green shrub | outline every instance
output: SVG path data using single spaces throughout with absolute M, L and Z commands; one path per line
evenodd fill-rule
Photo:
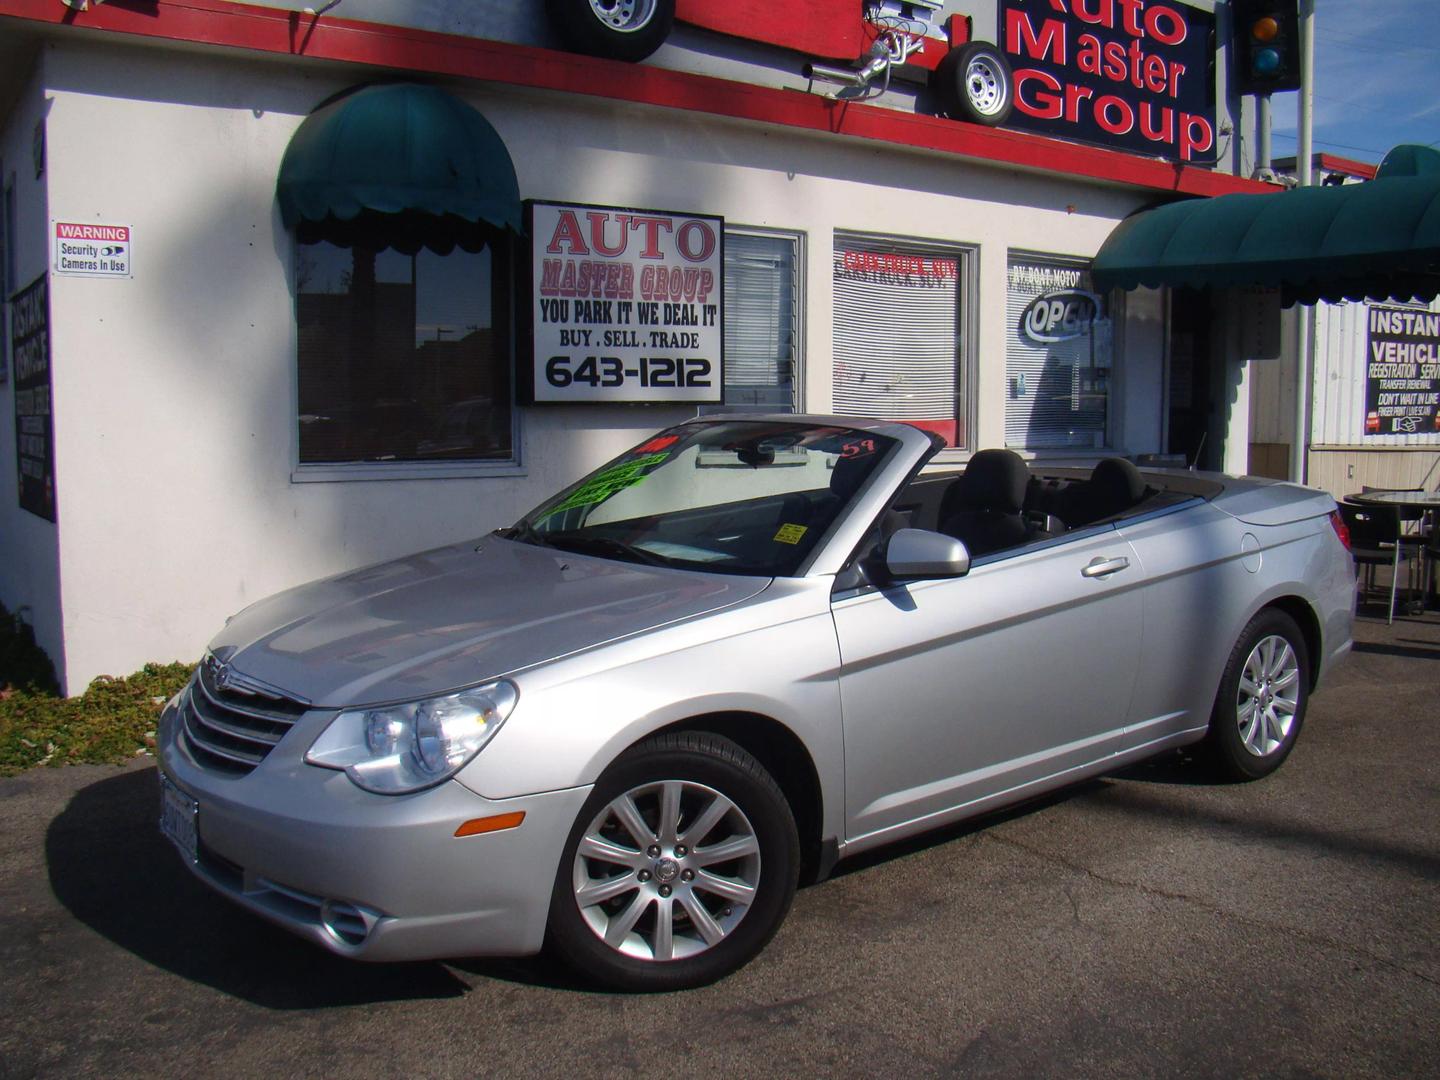
M 38 764 L 119 763 L 153 748 L 155 724 L 163 704 L 183 686 L 194 666 L 182 664 L 147 664 L 141 671 L 121 680 L 105 676 L 95 679 L 81 696 L 67 699 L 58 696 L 58 684 L 50 660 L 36 644 L 27 626 L 0 607 L 0 720 L 0 775 L 12 775 Z
M 51 693 L 11 688 L 0 691 L 0 775 L 11 775 L 38 764 L 119 763 L 152 749 L 156 721 L 164 703 L 183 687 L 193 667 L 183 664 L 149 665 L 127 678 L 98 677 L 81 696 L 67 699 Z

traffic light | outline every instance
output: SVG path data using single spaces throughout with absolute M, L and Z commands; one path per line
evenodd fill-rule
M 1231 0 L 1235 85 L 1237 93 L 1268 94 L 1277 91 L 1297 90 L 1300 84 L 1298 0 Z

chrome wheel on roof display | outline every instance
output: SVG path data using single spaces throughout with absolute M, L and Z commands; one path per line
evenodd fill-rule
M 580 53 L 632 62 L 643 60 L 663 44 L 669 34 L 675 20 L 675 0 L 544 0 L 550 24 L 569 48 Z
M 1009 118 L 1014 102 L 1013 78 L 1009 62 L 1003 52 L 987 42 L 970 41 L 948 52 L 933 72 L 930 83 L 939 112 L 952 118 L 989 126 L 999 126 Z
M 1261 639 L 1249 654 L 1240 677 L 1237 704 L 1237 722 L 1242 742 L 1246 750 L 1258 757 L 1265 757 L 1281 747 L 1289 734 L 1299 707 L 1300 665 L 1295 652 L 1283 637 L 1272 635 Z
M 977 112 L 987 116 L 995 115 L 1003 109 L 1009 99 L 1009 84 L 1007 75 L 990 55 L 981 53 L 971 57 L 966 69 L 966 83 L 969 99 Z
M 590 0 L 590 5 L 597 18 L 613 29 L 622 32 L 631 32 L 641 29 L 653 19 L 656 10 L 657 0 Z
M 627 956 L 646 961 L 670 961 L 695 956 L 722 942 L 746 916 L 757 892 L 761 870 L 760 845 L 751 822 L 735 803 L 714 788 L 690 781 L 664 780 L 633 787 L 609 802 L 591 822 L 576 848 L 573 872 L 574 897 L 584 921 L 607 946 Z

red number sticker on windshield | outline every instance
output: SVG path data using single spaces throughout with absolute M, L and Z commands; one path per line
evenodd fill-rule
M 679 435 L 670 435 L 657 437 L 633 449 L 630 453 L 639 455 L 656 453 L 669 447 L 679 441 Z
M 853 458 L 867 455 L 875 452 L 876 447 L 873 439 L 865 439 L 843 444 L 840 454 L 842 458 Z

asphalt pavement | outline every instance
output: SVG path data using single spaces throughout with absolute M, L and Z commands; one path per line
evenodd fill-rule
M 710 988 L 664 996 L 618 996 L 584 989 L 545 961 L 366 966 L 334 958 L 234 908 L 189 877 L 158 832 L 154 764 L 34 770 L 0 785 L 0 1080 L 34 1076 L 867 1076 L 1435 1076 L 1440 1047 L 1440 613 L 1357 623 L 1357 650 L 1315 699 L 1291 760 L 1270 780 L 1241 786 L 1211 784 L 1196 763 L 1179 754 L 1065 792 L 1043 802 L 866 857 L 802 893 L 773 944 L 748 968 Z

